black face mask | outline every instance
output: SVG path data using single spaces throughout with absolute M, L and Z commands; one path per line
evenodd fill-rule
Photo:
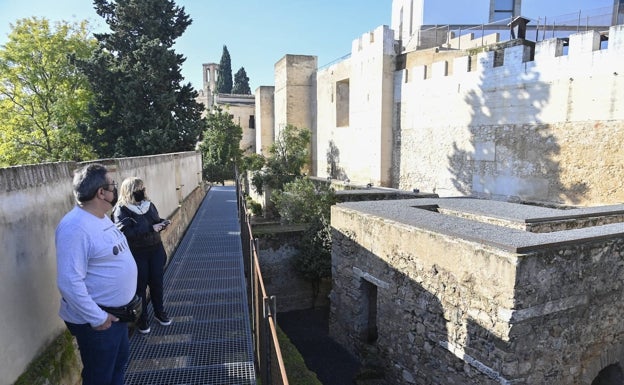
M 110 201 L 106 201 L 110 203 L 113 208 L 116 204 L 118 200 L 118 192 L 116 187 L 113 187 L 115 188 L 111 191 L 113 194 L 113 199 Z
M 136 202 L 142 202 L 145 198 L 145 191 L 143 190 L 133 191 L 133 197 Z

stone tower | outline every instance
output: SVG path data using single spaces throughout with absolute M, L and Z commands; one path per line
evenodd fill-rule
M 214 99 L 216 92 L 216 82 L 219 65 L 215 63 L 208 63 L 203 65 L 203 92 L 205 96 L 206 100 L 206 107 L 209 111 L 214 104 Z

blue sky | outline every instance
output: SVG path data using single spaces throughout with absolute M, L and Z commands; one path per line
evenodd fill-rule
M 175 4 L 185 7 L 185 11 L 193 19 L 193 23 L 176 43 L 175 50 L 187 58 L 182 70 L 183 77 L 197 89 L 202 87 L 202 63 L 220 62 L 223 46 L 227 46 L 231 57 L 233 73 L 243 66 L 249 78 L 252 92 L 260 85 L 274 85 L 274 64 L 286 54 L 309 55 L 318 55 L 318 64 L 322 66 L 350 53 L 351 42 L 362 34 L 381 25 L 391 25 L 391 0 L 177 0 Z M 53 21 L 65 20 L 69 21 L 90 20 L 97 31 L 106 28 L 105 22 L 94 12 L 91 0 L 0 0 L 0 45 L 5 43 L 12 23 L 21 18 L 34 16 L 45 17 Z M 483 23 L 487 21 L 488 1 L 448 0 L 459 6 L 451 7 L 444 0 L 425 0 L 425 24 Z M 576 13 L 580 10 L 594 10 L 614 4 L 612 0 L 523 0 L 522 14 L 530 18 L 547 17 Z M 480 3 L 484 6 L 474 6 Z

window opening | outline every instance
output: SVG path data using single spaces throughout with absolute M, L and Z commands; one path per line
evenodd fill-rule
M 362 333 L 362 337 L 363 341 L 369 344 L 372 344 L 376 342 L 378 337 L 377 320 L 377 293 L 378 289 L 377 286 L 372 283 L 362 279 L 362 289 L 364 310 L 363 314 L 364 318 L 363 321 L 364 321 Z
M 349 96 L 350 90 L 349 79 L 345 79 L 336 83 L 336 127 L 345 127 L 349 126 Z

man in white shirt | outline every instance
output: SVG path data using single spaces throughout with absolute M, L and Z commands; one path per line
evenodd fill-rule
M 124 235 L 118 229 L 106 214 L 115 205 L 117 198 L 117 187 L 105 166 L 98 164 L 89 164 L 76 171 L 72 182 L 77 205 L 63 217 L 56 229 L 57 279 L 58 288 L 62 296 L 59 314 L 78 343 L 83 365 L 82 385 L 123 385 L 125 366 L 129 357 L 128 324 L 101 309 L 99 305 L 109 307 L 120 307 L 129 303 L 135 295 L 137 280 L 137 267 Z

